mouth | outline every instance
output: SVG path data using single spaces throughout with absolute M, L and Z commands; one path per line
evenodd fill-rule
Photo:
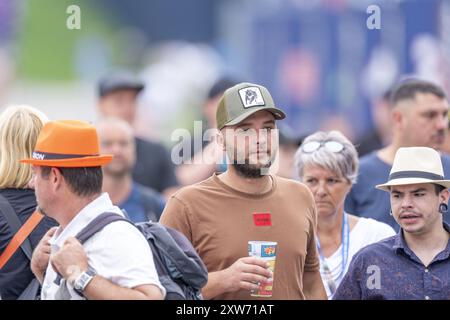
M 434 142 L 439 143 L 443 143 L 445 140 L 445 135 L 443 134 L 438 134 L 434 136 L 433 135 L 432 139 Z
M 249 159 L 251 159 L 251 161 L 260 162 L 260 161 L 267 162 L 271 157 L 269 153 L 267 152 L 255 152 L 249 154 Z
M 270 153 L 269 151 L 265 150 L 257 150 L 249 153 L 251 154 L 249 155 L 269 155 Z
M 417 222 L 421 217 L 421 215 L 414 213 L 404 213 L 399 216 L 400 220 L 406 224 L 412 224 Z

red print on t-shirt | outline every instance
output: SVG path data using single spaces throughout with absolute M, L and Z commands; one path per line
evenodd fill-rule
M 255 213 L 257 212 L 253 213 L 253 218 L 255 226 L 272 226 L 271 218 L 271 214 L 269 213 Z

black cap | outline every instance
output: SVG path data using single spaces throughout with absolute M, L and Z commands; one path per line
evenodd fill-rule
M 208 93 L 208 99 L 211 99 L 219 95 L 221 95 L 228 89 L 236 85 L 240 82 L 234 79 L 226 77 L 223 77 L 216 81 L 211 87 Z
M 142 90 L 145 86 L 143 82 L 138 79 L 131 72 L 120 70 L 121 71 L 116 71 L 108 74 L 103 77 L 99 80 L 98 87 L 98 93 L 100 97 L 102 97 L 109 93 L 114 91 L 128 89 L 135 90 L 138 92 Z

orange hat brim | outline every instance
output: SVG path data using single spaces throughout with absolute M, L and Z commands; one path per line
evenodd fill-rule
M 88 156 L 79 158 L 65 159 L 54 159 L 42 160 L 30 158 L 31 159 L 23 159 L 19 161 L 22 163 L 26 163 L 38 166 L 61 167 L 90 167 L 101 166 L 107 164 L 112 161 L 113 155 L 107 155 L 92 156 Z

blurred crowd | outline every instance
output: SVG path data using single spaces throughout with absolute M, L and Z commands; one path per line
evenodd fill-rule
M 119 0 L 108 3 L 134 27 L 108 31 L 109 23 L 101 19 L 106 2 L 94 7 L 81 0 L 83 27 L 75 31 L 54 27 L 65 2 L 45 10 L 25 1 L 27 29 L 17 31 L 19 6 L 8 0 L 0 5 L 0 151 L 0 300 L 171 299 L 175 296 L 190 299 L 247 300 L 251 299 L 332 300 L 390 299 L 395 300 L 450 300 L 450 215 L 448 208 L 450 181 L 449 44 L 444 36 L 450 27 L 450 4 L 446 1 L 377 1 L 383 9 L 383 31 L 366 28 L 366 3 L 361 1 L 262 1 L 257 11 L 252 1 L 204 1 L 194 4 L 179 4 L 178 10 L 187 11 L 175 22 L 170 1 L 155 1 L 152 5 L 161 10 L 139 14 L 140 5 L 123 5 Z M 210 19 L 204 24 L 193 12 Z M 195 34 L 199 44 L 187 39 Z M 172 26 L 179 34 L 169 36 Z M 141 1 L 142 9 L 150 5 Z
M 128 70 L 116 70 L 99 79 L 97 107 L 101 117 L 94 125 L 78 120 L 50 120 L 41 110 L 30 106 L 10 106 L 0 114 L 0 252 L 0 291 L 2 299 L 29 298 L 30 289 L 43 299 L 162 299 L 167 293 L 144 238 L 132 226 L 115 223 L 100 230 L 94 238 L 83 243 L 80 238 L 89 222 L 103 213 L 112 212 L 133 223 L 159 222 L 182 232 L 208 269 L 208 281 L 201 291 L 204 299 L 242 299 L 264 297 L 250 294 L 265 284 L 265 294 L 275 299 L 449 299 L 450 279 L 445 271 L 449 262 L 449 221 L 448 210 L 450 162 L 448 98 L 441 86 L 416 77 L 404 79 L 374 101 L 372 106 L 376 124 L 374 131 L 354 143 L 340 130 L 318 131 L 302 137 L 297 136 L 281 124 L 287 115 L 276 105 L 267 87 L 226 77 L 212 84 L 201 108 L 204 119 L 198 136 L 184 135 L 171 150 L 161 143 L 136 136 L 134 127 L 138 97 L 146 85 Z M 247 257 L 245 244 L 253 240 L 275 241 L 277 254 L 275 273 L 261 257 Z M 380 273 L 372 289 L 363 279 L 374 265 Z M 424 272 L 439 280 L 440 290 L 421 276 Z

